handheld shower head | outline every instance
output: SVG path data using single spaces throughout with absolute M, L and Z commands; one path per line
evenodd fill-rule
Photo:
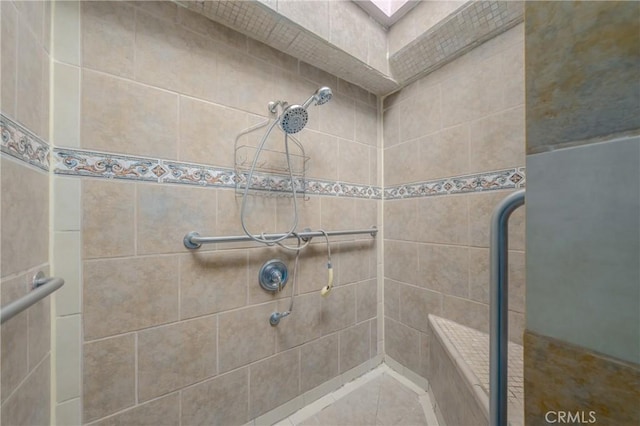
M 328 87 L 321 87 L 316 93 L 315 95 L 316 99 L 316 105 L 322 105 L 326 103 L 331 100 L 332 96 L 332 90 Z
M 325 86 L 320 88 L 303 104 L 303 108 L 308 108 L 314 101 L 316 106 L 322 105 L 328 102 L 332 97 L 332 90 L 328 87 Z

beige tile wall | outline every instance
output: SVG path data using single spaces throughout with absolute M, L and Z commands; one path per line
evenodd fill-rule
M 232 190 L 105 180 L 55 177 L 55 257 L 65 243 L 75 244 L 77 257 L 58 266 L 79 277 L 65 308 L 69 318 L 58 317 L 58 326 L 74 334 L 75 318 L 82 320 L 82 374 L 80 382 L 64 373 L 77 371 L 61 359 L 57 364 L 57 418 L 74 418 L 83 423 L 115 424 L 153 418 L 160 423 L 207 424 L 243 424 L 286 403 L 301 402 L 303 394 L 321 396 L 321 386 L 377 355 L 382 328 L 377 326 L 378 298 L 376 243 L 368 236 L 331 239 L 336 288 L 326 299 L 318 293 L 327 280 L 326 245 L 320 238 L 301 254 L 293 313 L 275 329 L 267 322 L 272 311 L 287 309 L 293 289 L 290 283 L 281 294 L 271 295 L 258 288 L 258 267 L 271 258 L 282 258 L 292 269 L 294 257 L 291 252 L 244 243 L 212 245 L 190 252 L 181 245 L 185 232 L 196 230 L 207 235 L 242 235 L 239 219 L 240 200 Z M 80 31 L 80 43 L 62 42 L 53 67 L 65 75 L 54 88 L 54 99 L 62 101 L 61 120 L 75 124 L 55 134 L 56 145 L 232 167 L 234 135 L 265 118 L 267 101 L 279 99 L 301 104 L 321 85 L 330 85 L 335 96 L 327 106 L 309 108 L 310 122 L 299 137 L 310 156 L 309 177 L 363 184 L 379 184 L 377 164 L 381 146 L 378 140 L 376 96 L 171 3 L 88 3 L 59 5 L 60 37 L 71 39 L 69 27 Z M 377 223 L 379 201 L 347 198 L 315 197 L 299 201 L 300 228 L 327 229 L 367 228 Z M 255 198 L 248 205 L 247 226 L 257 232 L 281 232 L 290 226 L 292 205 L 289 199 Z M 77 100 L 60 100 L 69 87 L 76 89 Z M 255 133 L 242 142 L 256 145 L 261 134 Z M 318 364 L 318 350 L 331 355 Z M 81 419 L 76 405 L 69 404 L 80 397 Z M 267 144 L 281 143 L 273 136 Z
M 263 262 L 272 258 L 283 258 L 292 268 L 294 255 L 281 249 L 269 248 L 236 249 L 221 245 L 216 250 L 189 252 L 183 248 L 168 249 L 164 254 L 145 254 L 141 240 L 145 237 L 138 232 L 131 244 L 136 254 L 85 259 L 83 263 L 84 375 L 84 421 L 89 422 L 126 409 L 142 410 L 143 402 L 182 390 L 182 404 L 196 404 L 185 397 L 203 398 L 187 391 L 195 383 L 249 368 L 251 378 L 264 368 L 253 366 L 274 358 L 274 378 L 291 370 L 297 372 L 299 361 L 301 372 L 286 398 L 293 398 L 366 361 L 377 354 L 377 295 L 375 243 L 370 238 L 346 240 L 331 243 L 336 286 L 330 296 L 322 298 L 318 292 L 326 282 L 326 246 L 319 240 L 301 255 L 293 314 L 282 321 L 276 329 L 267 323 L 271 312 L 288 309 L 292 287 L 288 285 L 280 295 L 271 295 L 258 288 L 257 273 Z M 189 190 L 200 192 L 200 197 L 213 197 L 233 193 L 229 191 L 92 180 L 88 179 L 82 183 L 82 200 L 91 200 L 91 194 L 122 190 L 133 194 L 143 187 L 164 189 L 163 195 L 171 199 Z M 127 393 L 114 390 L 112 394 L 101 388 L 105 376 L 120 377 L 114 372 L 105 372 L 98 360 L 109 351 L 94 351 L 93 347 L 111 342 L 119 347 L 130 340 L 135 356 L 125 350 L 117 363 L 123 372 L 117 389 L 137 389 L 130 400 L 114 402 L 112 398 L 121 398 Z M 368 226 L 366 221 L 375 211 L 377 202 L 372 200 L 345 200 L 353 211 L 370 212 L 363 218 L 337 216 L 322 227 L 339 229 Z M 257 387 L 249 393 L 252 399 L 252 412 L 230 412 L 228 416 L 240 416 L 245 422 L 289 400 L 269 400 L 270 391 Z M 336 352 L 332 357 L 334 364 L 315 363 L 317 346 L 332 341 Z M 318 209 L 329 211 L 336 203 L 335 198 L 317 198 Z M 219 235 L 238 234 L 236 222 L 216 228 Z M 117 235 L 129 225 L 124 220 L 104 226 Z M 84 227 L 82 240 L 91 247 L 94 234 Z M 293 363 L 275 361 L 280 354 L 295 354 Z M 127 200 L 138 212 L 142 209 L 140 197 Z M 291 212 L 285 211 L 274 215 L 274 220 L 284 221 Z M 170 226 L 170 212 L 155 221 Z M 83 205 L 83 218 L 92 213 L 93 206 Z M 93 355 L 94 367 L 88 368 L 88 349 Z M 210 406 L 211 413 L 198 416 L 217 416 L 216 407 Z M 310 226 L 318 228 L 320 224 L 318 214 Z M 139 230 L 141 226 L 139 218 L 134 227 Z M 129 383 L 131 370 L 135 381 Z M 219 392 L 215 387 L 207 392 Z
M 342 49 L 350 55 L 380 72 L 387 74 L 388 70 L 386 42 L 387 31 L 353 2 L 344 0 L 336 1 L 318 1 L 310 2 L 295 0 L 280 0 L 274 7 L 278 13 L 330 43 Z
M 39 270 L 49 275 L 49 174 L 3 154 L 0 159 L 0 192 L 2 196 L 0 219 L 0 302 L 3 306 L 27 294 L 31 289 L 32 278 Z M 48 21 L 51 15 L 50 7 L 44 2 L 19 2 L 5 1 L 0 3 L 1 58 L 0 111 L 14 120 L 45 141 L 49 141 L 49 52 Z M 0 424 L 49 424 L 50 417 L 51 328 L 50 313 L 53 305 L 49 296 L 3 324 L 1 330 L 0 380 L 1 388 Z
M 82 225 L 69 214 L 54 215 L 75 222 L 58 231 L 77 243 L 79 258 L 69 269 L 85 276 L 76 289 L 83 291 L 83 304 L 70 307 L 74 318 L 84 318 L 84 362 L 100 360 L 104 347 L 117 347 L 111 388 L 101 392 L 101 378 L 107 373 L 95 361 L 71 394 L 84 395 L 83 421 L 137 419 L 156 409 L 184 421 L 241 423 L 258 416 L 339 375 L 378 353 L 382 327 L 375 315 L 381 311 L 382 287 L 377 284 L 378 259 L 371 239 L 337 239 L 332 248 L 337 287 L 326 300 L 317 295 L 326 278 L 324 244 L 319 240 L 302 255 L 294 313 L 273 330 L 266 321 L 271 311 L 287 309 L 291 287 L 275 297 L 257 288 L 256 271 L 265 260 L 280 256 L 292 264 L 292 254 L 271 248 L 242 249 L 251 244 L 210 245 L 197 253 L 187 252 L 179 243 L 184 232 L 195 229 L 211 235 L 241 234 L 238 218 L 239 202 L 234 191 L 84 179 L 69 202 L 78 209 L 58 205 L 56 211 L 81 211 Z M 334 88 L 334 98 L 328 106 L 311 108 L 308 129 L 300 135 L 311 158 L 309 175 L 317 178 L 380 185 L 377 98 L 365 91 L 170 3 L 93 3 L 65 7 L 63 39 L 83 28 L 78 42 L 62 42 L 53 69 L 70 76 L 55 84 L 76 89 L 77 96 L 59 109 L 72 126 L 55 134 L 57 145 L 233 167 L 232 141 L 237 131 L 264 118 L 268 99 L 302 102 L 321 84 Z M 519 85 L 522 35 L 519 27 L 469 53 L 448 66 L 387 99 L 384 116 L 385 163 L 384 182 L 388 185 L 522 165 L 524 147 L 502 145 L 519 137 L 523 99 Z M 486 273 L 487 231 L 480 218 L 489 216 L 493 193 L 386 202 L 385 289 L 387 353 L 421 375 L 426 374 L 429 337 L 423 321 L 429 311 L 483 328 L 487 295 L 478 276 Z M 331 229 L 368 227 L 377 222 L 378 201 L 313 197 L 301 208 L 301 225 Z M 266 232 L 283 230 L 290 221 L 290 200 L 257 199 L 250 205 L 249 227 Z M 182 343 L 160 357 L 146 352 L 143 343 L 160 338 Z M 232 387 L 242 403 L 210 404 L 203 410 L 203 393 L 214 399 Z M 289 392 L 272 397 L 269 385 L 281 380 Z M 522 237 L 515 237 L 513 260 L 523 253 Z M 162 386 L 152 389 L 144 383 L 153 373 Z M 61 417 L 70 411 L 70 401 L 58 400 Z M 331 356 L 322 363 L 313 362 L 320 348 Z M 190 366 L 191 347 L 203 365 Z M 512 311 L 516 324 L 523 312 Z M 59 184 L 71 188 L 70 177 Z M 256 144 L 255 135 L 245 141 Z
M 462 57 L 385 99 L 384 104 L 384 177 L 386 186 L 524 166 L 524 125 L 523 26 L 520 25 L 482 45 Z M 385 352 L 415 373 L 426 374 L 428 345 L 427 314 L 435 314 L 487 332 L 489 323 L 489 252 L 488 248 L 490 215 L 494 207 L 510 191 L 498 191 L 386 201 L 384 205 L 385 241 L 384 253 L 385 275 Z M 521 208 L 510 219 L 510 301 L 511 339 L 521 343 L 524 317 L 524 215 Z

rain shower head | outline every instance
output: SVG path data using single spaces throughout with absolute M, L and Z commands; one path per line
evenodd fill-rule
M 304 109 L 308 108 L 314 101 L 316 106 L 322 105 L 328 102 L 332 97 L 332 90 L 328 87 L 325 86 L 318 89 L 303 105 Z
M 282 114 L 282 117 L 280 121 L 280 126 L 284 132 L 288 134 L 292 134 L 296 133 L 300 131 L 306 126 L 308 119 L 308 113 L 305 107 L 298 105 L 291 105 L 286 107 Z

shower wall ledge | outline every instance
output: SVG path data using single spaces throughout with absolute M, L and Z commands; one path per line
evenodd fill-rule
M 351 2 L 319 2 L 258 0 L 236 1 L 197 1 L 175 0 L 179 4 L 212 20 L 240 32 L 269 46 L 381 96 L 387 95 L 439 68 L 454 59 L 523 21 L 523 1 L 471 1 L 467 2 L 391 55 L 388 51 L 388 33 Z M 336 33 L 336 27 L 340 27 L 340 33 Z

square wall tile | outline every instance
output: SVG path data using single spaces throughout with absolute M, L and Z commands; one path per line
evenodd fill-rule
M 403 284 L 399 286 L 400 322 L 423 332 L 427 332 L 429 327 L 428 320 L 428 314 L 441 316 L 442 296 L 440 293 Z
M 82 75 L 81 98 L 81 134 L 82 148 L 168 159 L 177 159 L 178 113 L 178 95 L 127 80 L 96 72 L 84 70 Z
M 242 368 L 201 383 L 183 390 L 181 394 L 181 423 L 185 425 L 216 425 L 245 424 L 249 419 L 248 403 L 249 395 L 249 387 L 248 368 Z
M 292 0 L 280 0 L 277 5 L 278 13 L 297 23 L 306 29 L 325 39 L 329 39 L 329 5 L 330 1 L 322 1 L 308 2 Z
M 370 325 L 368 321 L 348 328 L 339 333 L 340 343 L 340 372 L 343 373 L 365 362 L 369 359 L 370 351 Z
M 371 160 L 369 157 L 370 150 L 368 145 L 342 139 L 339 139 L 339 145 L 338 166 L 339 164 L 338 175 L 339 181 L 351 183 L 370 184 L 369 175 L 369 164 Z
M 338 365 L 338 334 L 332 334 L 306 344 L 301 347 L 300 367 L 301 375 L 300 379 L 301 383 L 301 392 L 305 392 L 314 388 L 326 382 L 339 374 Z
M 520 106 L 483 118 L 471 124 L 470 157 L 470 171 L 474 173 L 522 166 L 525 161 L 525 115 L 524 106 Z
M 218 358 L 220 372 L 225 372 L 269 356 L 275 352 L 275 329 L 269 323 L 269 317 L 276 309 L 275 302 L 264 305 L 259 305 L 219 315 Z
M 135 184 L 127 182 L 116 182 L 109 180 L 82 179 L 82 225 L 83 259 L 104 257 L 123 256 L 129 256 L 135 254 Z
M 413 371 L 418 372 L 420 367 L 420 332 L 401 323 L 395 321 L 389 318 L 385 318 L 385 353 L 399 363 Z
M 384 150 L 384 181 L 386 186 L 418 181 L 421 174 L 421 169 L 425 166 L 420 161 L 420 151 L 421 141 L 417 140 L 410 141 L 395 145 Z
M 84 67 L 128 78 L 134 78 L 135 20 L 134 9 L 130 5 L 106 1 L 106 2 L 81 2 L 82 20 L 82 61 Z
M 138 184 L 136 198 L 137 223 L 136 230 L 137 254 L 149 254 L 187 252 L 183 242 L 184 235 L 188 232 L 195 231 L 203 235 L 215 235 L 217 190 L 210 188 L 196 188 L 179 185 Z M 204 247 L 205 250 L 212 247 Z
M 319 128 L 320 131 L 352 141 L 355 137 L 355 101 L 347 96 L 334 93 L 329 107 L 320 108 L 318 112 L 320 127 Z M 314 117 L 312 119 L 317 119 L 318 117 Z
M 296 315 L 292 313 L 287 319 L 282 321 L 276 328 L 277 348 L 280 351 L 293 348 L 317 338 L 323 335 L 323 331 L 325 325 L 323 321 L 323 305 L 320 299 L 319 291 L 314 292 L 297 297 L 294 305 L 294 309 L 305 314 L 301 315 Z M 278 307 L 280 311 L 289 309 L 289 300 L 285 299 Z
M 234 142 L 238 134 L 249 126 L 248 116 L 245 112 L 190 98 L 185 96 L 181 96 L 179 109 L 180 117 L 180 127 L 179 134 L 180 138 L 178 158 L 182 161 L 210 164 L 230 168 L 234 168 Z M 245 144 L 244 139 L 240 139 L 238 146 Z
M 468 248 L 464 246 L 450 246 L 430 244 L 425 245 L 420 245 L 418 257 L 420 281 L 418 283 L 421 287 L 442 293 L 468 298 Z
M 284 352 L 255 364 L 251 365 L 249 369 L 250 373 L 249 404 L 251 408 L 250 417 L 255 418 L 275 408 L 296 397 L 299 393 L 299 350 L 297 349 Z
M 366 36 L 363 36 L 363 30 L 367 28 L 369 17 L 363 10 L 350 2 L 344 2 L 340 1 L 336 2 L 329 1 L 329 41 L 360 60 L 366 63 L 368 56 L 368 41 Z
M 83 274 L 84 278 L 83 291 L 84 335 L 86 341 L 171 322 L 178 320 L 178 258 L 173 256 L 160 256 L 123 259 L 113 259 L 84 262 Z
M 6 425 L 50 425 L 50 360 L 48 355 L 29 375 L 21 385 L 2 405 L 1 422 Z M 32 401 L 38 401 L 38 404 L 31 404 Z
M 419 280 L 423 280 L 419 278 L 418 267 L 418 257 L 419 245 L 415 243 L 386 240 L 384 249 L 385 277 L 398 281 L 413 284 L 418 284 Z
M 83 422 L 84 424 L 135 405 L 135 337 L 132 333 L 117 337 L 84 344 L 83 349 Z
M 418 234 L 417 232 L 419 223 L 417 212 L 417 203 L 422 200 L 412 199 L 401 199 L 397 200 L 384 200 L 384 237 L 393 240 L 417 241 Z
M 140 401 L 148 400 L 216 375 L 217 371 L 216 347 L 217 333 L 217 319 L 214 315 L 203 318 L 187 321 L 142 331 L 138 335 L 138 396 Z M 160 346 L 164 349 L 159 351 Z
M 421 138 L 419 142 L 420 148 L 419 155 L 419 159 L 421 166 L 417 175 L 411 180 L 430 180 L 463 175 L 471 171 L 476 171 L 469 167 L 469 127 L 466 123 L 457 126 L 445 129 L 437 133 Z
M 201 252 L 195 251 L 180 257 L 180 303 L 181 319 L 189 318 L 228 310 L 244 306 L 247 301 L 246 289 L 248 281 L 247 258 L 246 251 L 229 251 Z
M 455 196 L 445 196 L 425 197 L 417 200 L 419 222 L 417 228 L 417 235 L 418 241 L 428 243 L 436 243 L 456 245 L 468 245 L 468 210 L 467 206 L 468 200 L 465 195 L 457 195 Z
M 49 190 L 48 175 L 42 171 L 38 171 L 19 162 L 8 159 L 4 155 L 1 159 L 1 189 L 2 197 L 1 212 L 2 222 L 1 249 L 2 255 L 0 267 L 3 276 L 8 276 L 48 262 L 49 228 Z

